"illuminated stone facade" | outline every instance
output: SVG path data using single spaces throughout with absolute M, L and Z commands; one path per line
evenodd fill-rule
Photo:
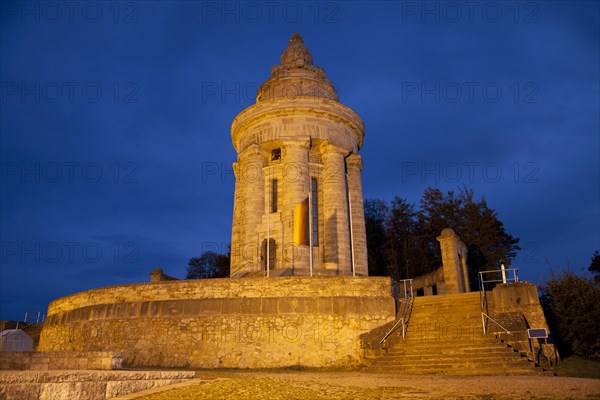
M 55 300 L 50 304 L 40 339 L 39 351 L 79 352 L 114 351 L 122 353 L 122 361 L 125 366 L 186 367 L 195 368 L 269 368 L 299 365 L 315 367 L 329 366 L 338 367 L 360 365 L 362 352 L 359 336 L 392 321 L 396 314 L 390 279 L 381 277 L 292 277 L 268 278 L 185 280 L 175 280 L 104 287 L 75 294 Z
M 361 178 L 362 161 L 358 152 L 363 143 L 364 124 L 356 113 L 339 102 L 337 92 L 321 68 L 313 65 L 312 57 L 298 34 L 294 34 L 288 47 L 281 56 L 281 64 L 272 67 L 272 76 L 259 87 L 256 103 L 241 112 L 232 123 L 231 132 L 233 144 L 238 154 L 234 167 L 236 178 L 231 249 L 231 272 L 233 277 L 252 276 L 313 275 L 368 275 L 367 252 Z
M 297 366 L 322 367 L 352 367 L 368 364 L 403 342 L 396 319 L 407 302 L 399 297 L 398 285 L 385 277 L 368 277 L 365 226 L 361 179 L 362 160 L 358 153 L 363 141 L 364 126 L 359 116 L 338 101 L 337 93 L 321 68 L 315 67 L 301 37 L 295 33 L 269 79 L 260 87 L 256 104 L 241 112 L 232 123 L 231 132 L 238 159 L 234 166 L 236 177 L 231 253 L 231 277 L 247 277 L 242 279 L 177 280 L 156 269 L 150 274 L 152 282 L 98 288 L 57 299 L 50 304 L 37 350 L 59 352 L 119 352 L 125 366 L 208 368 L 271 368 Z M 462 298 L 468 303 L 461 318 L 467 322 L 480 321 L 480 297 L 467 294 L 469 283 L 466 271 L 466 248 L 452 230 L 446 228 L 438 238 L 442 249 L 443 267 L 426 276 L 415 278 L 415 290 L 420 294 L 451 293 L 429 302 L 428 307 L 410 306 L 417 319 L 434 325 L 439 332 L 447 332 L 448 326 L 456 326 L 455 315 L 448 313 L 447 303 Z M 488 303 L 494 318 L 515 325 L 514 331 L 527 332 L 518 322 L 528 319 L 534 326 L 546 327 L 534 286 L 519 284 L 493 291 Z M 381 341 L 396 326 L 395 338 Z M 390 352 L 398 357 L 388 368 L 395 369 L 401 353 Z M 415 325 L 412 321 L 407 334 L 410 341 Z M 432 315 L 444 318 L 441 322 L 431 322 Z M 529 343 L 512 338 L 514 346 Z M 443 348 L 454 348 L 456 344 L 450 341 Z M 74 353 L 70 361 L 82 355 Z
M 106 287 L 79 293 L 56 300 L 50 305 L 38 347 L 45 351 L 117 351 L 123 354 L 123 364 L 132 366 L 263 368 L 303 365 L 315 367 L 357 366 L 361 363 L 362 352 L 360 335 L 393 321 L 397 305 L 389 278 L 368 277 L 366 240 L 361 178 L 362 161 L 358 153 L 364 137 L 364 124 L 355 112 L 338 102 L 337 93 L 322 69 L 312 64 L 312 58 L 299 35 L 295 34 L 269 79 L 260 87 L 256 104 L 242 111 L 232 123 L 231 134 L 238 158 L 234 165 L 236 180 L 231 252 L 231 276 L 246 279 L 175 280 L 156 268 L 151 274 L 151 283 Z

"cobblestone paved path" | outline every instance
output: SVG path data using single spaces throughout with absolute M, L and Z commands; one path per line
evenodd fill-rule
M 600 399 L 600 380 L 577 378 L 534 376 L 493 377 L 417 376 L 408 376 L 388 374 L 376 374 L 357 372 L 259 372 L 199 372 L 200 381 L 189 386 L 138 398 L 146 400 L 219 399 L 277 400 L 282 399 L 321 399 L 325 400 L 346 399 L 382 400 L 391 399 L 487 399 L 510 400 L 533 399 Z

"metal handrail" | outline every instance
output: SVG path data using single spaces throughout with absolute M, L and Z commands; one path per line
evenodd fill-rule
M 486 335 L 486 321 L 484 317 L 485 313 L 484 310 L 487 306 L 485 290 L 481 289 L 480 290 L 480 306 L 481 316 L 482 322 L 483 334 Z M 480 282 L 480 287 L 482 287 L 481 284 Z
M 405 328 L 404 321 L 404 317 L 403 317 L 396 321 L 396 322 L 394 325 L 386 334 L 381 340 L 379 343 L 380 344 L 384 343 L 385 341 L 389 336 L 397 327 L 399 323 L 403 323 L 402 324 L 403 340 L 405 335 L 404 326 Z
M 404 297 L 406 300 L 402 313 L 401 318 L 396 321 L 396 322 L 380 341 L 379 344 L 382 344 L 397 328 L 400 323 L 402 324 L 402 336 L 404 341 L 406 334 L 406 323 L 409 319 L 412 308 L 413 300 L 413 279 L 405 279 L 398 282 L 403 282 L 404 286 Z M 410 285 L 407 289 L 407 282 Z
M 516 283 L 519 282 L 518 275 L 518 268 L 504 268 L 503 263 L 500 269 L 491 271 L 480 271 L 479 274 L 480 298 L 480 304 L 482 319 L 482 327 L 484 335 L 487 335 L 487 329 L 486 318 L 490 320 L 510 335 L 514 335 L 512 333 L 491 317 L 485 312 L 487 305 L 487 300 L 485 286 L 486 283 L 505 283 L 512 282 Z M 489 273 L 500 273 L 502 277 L 501 279 L 484 280 L 484 275 Z M 512 272 L 512 278 L 507 278 L 506 272 Z
M 502 268 L 497 270 L 483 271 L 479 271 L 479 276 L 480 290 L 485 290 L 485 283 L 508 283 L 510 282 L 515 283 L 519 282 L 518 273 L 518 268 L 504 268 L 502 265 Z M 496 279 L 484 280 L 484 274 L 488 274 L 490 273 L 501 274 L 502 278 L 500 279 Z M 507 273 L 512 275 L 512 277 L 507 277 Z
M 487 314 L 486 313 L 482 311 L 482 317 L 484 316 L 486 317 L 493 322 L 507 333 L 510 335 L 513 335 L 512 332 L 511 332 L 504 327 Z M 484 324 L 484 334 L 486 334 L 486 329 Z

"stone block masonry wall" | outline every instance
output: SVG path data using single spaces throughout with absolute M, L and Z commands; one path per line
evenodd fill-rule
M 127 365 L 147 366 L 212 368 L 216 367 L 263 368 L 298 365 L 313 366 L 345 366 L 359 364 L 361 351 L 359 336 L 394 319 L 395 313 L 389 278 L 361 277 L 281 277 L 273 278 L 223 279 L 167 282 L 118 286 L 98 289 L 73 295 L 57 300 L 50 305 L 47 320 L 41 336 L 40 348 L 44 350 L 65 351 L 120 351 L 123 355 L 123 363 Z
M 267 278 L 239 279 L 218 279 L 196 280 L 168 281 L 156 283 L 124 284 L 85 291 L 57 299 L 49 305 L 47 318 L 51 319 L 54 314 L 73 310 L 92 305 L 165 300 L 201 299 L 218 298 L 255 298 L 326 297 L 361 297 L 365 298 L 390 296 L 391 292 L 390 279 L 383 277 L 280 277 L 276 279 Z
M 126 396 L 139 391 L 170 385 L 187 381 L 195 377 L 195 373 L 191 371 L 49 371 L 37 372 L 7 371 L 0 374 L 0 399 L 13 400 L 49 400 L 66 399 L 103 400 Z
M 536 286 L 526 281 L 516 283 L 502 284 L 497 285 L 488 296 L 488 307 L 492 315 L 517 312 L 522 314 L 526 319 L 529 325 L 534 328 L 548 328 L 542 308 L 539 299 Z
M 59 370 L 109 370 L 121 368 L 121 354 L 113 352 L 0 352 L 0 370 L 32 370 L 36 371 Z
M 511 335 L 505 333 L 499 328 L 493 324 L 489 324 L 490 330 L 519 350 L 528 353 L 530 357 L 546 366 L 555 366 L 557 355 L 556 350 L 553 344 L 547 344 L 542 340 L 534 340 L 530 343 L 527 334 L 526 328 L 545 328 L 549 330 L 542 307 L 540 303 L 536 286 L 529 282 L 523 281 L 517 283 L 499 284 L 492 291 L 487 293 L 487 304 L 490 316 L 511 331 Z M 529 347 L 533 345 L 533 354 Z
M 436 286 L 438 294 L 445 294 L 444 272 L 442 266 L 432 272 L 422 275 L 413 278 L 413 289 L 416 295 L 417 291 L 422 290 L 425 296 L 433 295 L 433 286 Z

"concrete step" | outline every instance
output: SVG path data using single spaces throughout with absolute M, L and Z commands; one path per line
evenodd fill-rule
M 485 361 L 457 362 L 453 360 L 439 360 L 435 362 L 386 362 L 380 361 L 382 362 L 373 363 L 372 366 L 377 366 L 381 367 L 386 366 L 391 368 L 410 369 L 432 369 L 446 367 L 469 369 L 468 368 L 507 367 L 524 368 L 530 368 L 534 366 L 533 364 L 526 361 L 508 361 L 504 360 L 500 361 Z
M 481 320 L 481 312 L 465 313 L 461 311 L 456 311 L 448 312 L 443 314 L 439 314 L 434 312 L 421 313 L 420 314 L 418 310 L 410 316 L 410 321 L 419 320 L 423 320 L 423 322 L 446 321 L 460 321 L 473 319 L 477 319 Z
M 471 358 L 449 357 L 443 357 L 435 359 L 408 359 L 388 357 L 384 357 L 380 358 L 372 363 L 373 366 L 382 366 L 382 365 L 407 367 L 415 368 L 419 367 L 428 368 L 444 365 L 469 367 L 474 366 L 499 365 L 527 366 L 531 366 L 535 365 L 525 358 L 511 358 L 501 358 L 475 357 Z
M 493 375 L 535 375 L 541 373 L 536 367 L 518 352 L 494 338 L 484 336 L 481 330 L 481 316 L 478 292 L 472 293 L 420 297 L 415 298 L 412 311 L 407 327 L 407 338 L 403 340 L 400 332 L 395 332 L 386 340 L 386 348 L 380 357 L 374 360 L 368 369 L 374 371 L 399 372 L 409 374 Z
M 448 358 L 457 358 L 459 357 L 465 359 L 474 357 L 497 358 L 505 358 L 509 357 L 514 358 L 520 358 L 521 356 L 519 352 L 503 352 L 500 350 L 493 351 L 477 350 L 472 351 L 448 352 L 439 354 L 423 353 L 392 352 L 389 352 L 384 355 L 385 357 L 396 358 L 405 360 L 412 359 L 425 359 L 429 358 L 433 359 Z
M 479 292 L 469 292 L 465 293 L 443 294 L 432 296 L 420 296 L 414 297 L 415 301 L 419 300 L 422 301 L 434 301 L 437 299 L 462 299 L 475 298 L 479 299 Z
M 456 316 L 477 315 L 481 315 L 481 309 L 477 308 L 465 310 L 453 308 L 442 309 L 428 308 L 422 308 L 420 309 L 415 307 L 412 311 L 412 315 L 417 316 L 421 314 L 426 315 L 435 315 L 438 317 Z
M 454 316 L 481 315 L 481 310 L 477 307 L 461 308 L 447 307 L 433 307 L 435 306 L 427 307 L 417 307 L 413 307 L 411 316 L 428 315 L 436 315 L 437 317 L 441 317 Z
M 389 349 L 396 349 L 406 351 L 436 352 L 447 349 L 456 351 L 462 349 L 492 348 L 503 349 L 507 347 L 505 344 L 499 343 L 492 343 L 481 341 L 476 341 L 456 339 L 450 338 L 420 339 L 413 339 L 409 342 L 399 343 L 394 343 L 394 346 L 390 345 Z
M 409 349 L 404 350 L 400 349 L 394 349 L 388 350 L 383 354 L 386 356 L 411 358 L 409 357 L 420 358 L 428 357 L 435 358 L 452 356 L 469 357 L 476 355 L 488 357 L 509 357 L 520 356 L 520 352 L 509 349 L 504 349 L 495 347 L 493 348 L 475 348 L 465 349 L 461 348 L 445 349 L 438 349 L 435 351 L 431 351 L 424 349 L 413 350 Z
M 406 348 L 415 347 L 429 347 L 427 346 L 436 347 L 446 347 L 450 341 L 455 344 L 455 347 L 497 346 L 503 348 L 507 346 L 498 341 L 483 340 L 478 338 L 460 337 L 449 337 L 445 340 L 439 337 L 424 338 L 418 337 L 411 337 L 407 340 L 401 343 L 397 343 L 394 347 L 408 347 Z
M 530 372 L 539 373 L 543 371 L 537 369 L 532 366 L 525 364 L 520 365 L 511 363 L 480 363 L 462 364 L 442 363 L 427 365 L 418 365 L 384 364 L 374 365 L 369 369 L 381 368 L 381 369 L 385 368 L 389 370 L 412 372 L 422 372 L 446 370 L 465 371 L 494 370 L 498 370 L 505 371 L 510 370 L 514 372 Z
M 413 310 L 411 316 L 410 314 L 410 319 L 414 318 L 421 319 L 431 318 L 432 317 L 439 320 L 445 320 L 452 319 L 457 320 L 468 319 L 478 317 L 481 319 L 481 312 L 478 310 L 464 312 L 466 311 L 451 309 L 453 310 L 447 310 L 441 313 L 437 312 L 434 310 Z
M 479 304 L 473 305 L 463 305 L 459 306 L 455 305 L 434 304 L 426 305 L 414 304 L 411 311 L 417 310 L 430 311 L 435 309 L 436 310 L 444 311 L 445 310 L 463 310 L 471 312 L 481 311 Z
M 490 357 L 505 356 L 507 357 L 520 356 L 520 352 L 511 349 L 493 348 L 488 349 L 486 348 L 474 348 L 470 349 L 458 348 L 451 348 L 447 349 L 441 349 L 438 351 L 433 351 L 421 350 L 415 351 L 411 349 L 389 349 L 383 356 L 413 358 L 432 357 L 434 358 L 439 357 L 455 356 L 468 357 L 476 355 Z
M 479 299 L 470 299 L 460 300 L 444 299 L 437 297 L 439 298 L 431 298 L 427 299 L 423 298 L 416 298 L 414 302 L 413 301 L 413 306 L 430 305 L 436 306 L 439 305 L 445 305 L 449 306 L 458 307 L 466 305 L 474 305 L 481 306 Z
M 517 358 L 521 357 L 520 352 L 515 352 L 503 353 L 499 351 L 483 351 L 463 351 L 440 353 L 421 353 L 417 352 L 413 353 L 409 352 L 396 352 L 383 354 L 383 357 L 395 358 L 404 360 L 413 359 L 424 359 L 459 358 L 467 359 L 474 357 L 499 358 Z
M 417 309 L 413 309 L 412 312 L 411 317 L 418 317 L 434 316 L 441 319 L 450 318 L 468 317 L 481 316 L 481 312 L 479 309 L 471 310 L 466 311 L 458 309 L 451 309 L 441 310 L 443 312 L 436 312 L 440 310 L 428 309 L 422 310 Z
M 448 310 L 459 311 L 463 310 L 467 312 L 481 312 L 479 305 L 474 306 L 470 306 L 458 307 L 454 306 L 432 305 L 413 305 L 412 311 L 418 310 L 426 312 L 431 312 L 435 310 L 444 311 Z
M 432 318 L 422 318 L 411 319 L 405 326 L 407 331 L 411 330 L 416 331 L 433 331 L 441 329 L 449 329 L 465 331 L 472 331 L 478 335 L 476 336 L 485 336 L 483 333 L 481 320 L 479 317 L 475 318 L 451 319 L 436 319 Z
M 441 311 L 448 310 L 463 310 L 471 312 L 479 311 L 480 312 L 481 310 L 479 305 L 465 305 L 461 306 L 451 305 L 446 305 L 440 304 L 438 305 L 434 304 L 428 305 L 424 305 L 414 304 L 412 310 L 419 310 L 428 311 L 436 309 Z
M 480 311 L 465 313 L 464 311 L 456 310 L 446 312 L 442 314 L 437 313 L 433 311 L 421 312 L 413 310 L 413 312 L 410 317 L 410 321 L 419 320 L 423 320 L 428 323 L 430 318 L 436 321 L 460 321 L 468 319 L 477 319 L 481 320 L 481 315 Z
M 446 312 L 453 311 L 460 311 L 470 313 L 480 313 L 481 311 L 479 307 L 455 307 L 429 306 L 419 306 L 417 305 L 413 307 L 412 312 L 419 311 L 426 312 L 430 312 L 441 311 L 437 314 L 442 315 Z
M 450 359 L 424 360 L 413 360 L 391 359 L 387 359 L 384 357 L 373 362 L 371 366 L 390 366 L 406 368 L 431 368 L 441 366 L 465 367 L 466 368 L 473 367 L 498 366 L 496 365 L 508 366 L 527 367 L 534 366 L 534 364 L 524 358 L 520 359 L 487 359 L 484 357 L 463 360 L 458 358 Z
M 475 368 L 471 369 L 459 368 L 443 368 L 419 370 L 410 370 L 394 369 L 387 367 L 373 367 L 368 370 L 372 372 L 399 373 L 407 375 L 451 375 L 474 376 L 509 376 L 513 375 L 524 376 L 540 375 L 544 372 L 529 368 L 524 369 L 504 368 Z
M 465 364 L 474 363 L 502 363 L 529 362 L 525 357 L 515 356 L 501 356 L 491 357 L 484 355 L 477 355 L 462 357 L 458 355 L 454 356 L 450 356 L 430 357 L 430 356 L 406 358 L 407 357 L 393 357 L 387 355 L 377 360 L 378 364 L 420 365 L 426 365 L 440 363 Z
M 444 299 L 437 297 L 439 298 L 431 298 L 427 299 L 423 298 L 416 298 L 414 302 L 413 301 L 413 306 L 427 306 L 434 305 L 432 306 L 443 305 L 456 307 L 476 305 L 479 306 L 481 305 L 479 298 L 475 299 L 460 299 L 456 300 L 448 299 Z
M 442 342 L 438 341 L 430 343 L 431 342 L 422 341 L 424 342 L 412 342 L 409 344 L 396 345 L 388 349 L 388 351 L 394 349 L 403 352 L 419 352 L 438 353 L 444 351 L 459 351 L 469 349 L 506 349 L 506 346 L 499 343 L 492 343 L 488 344 L 483 342 L 479 343 L 475 342 L 461 343 L 457 343 L 457 341 L 450 341 Z M 448 345 L 452 343 L 452 347 Z

